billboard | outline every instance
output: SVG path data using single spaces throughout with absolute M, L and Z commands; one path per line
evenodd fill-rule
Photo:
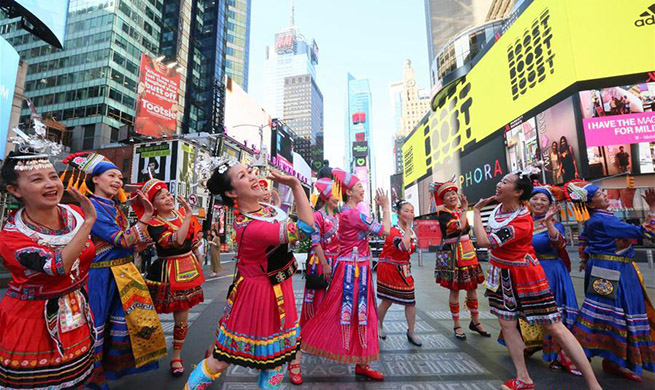
M 14 8 L 18 14 L 27 20 L 29 24 L 23 23 L 23 28 L 42 39 L 49 44 L 62 50 L 65 39 L 68 12 L 69 0 L 52 0 L 48 1 L 30 0 L 13 0 L 5 2 L 10 4 L 2 4 Z M 9 17 L 14 17 L 14 14 Z
M 287 30 L 289 31 L 282 32 L 275 35 L 276 44 L 275 47 L 277 53 L 282 53 L 286 52 L 293 51 L 294 47 L 295 47 L 296 35 L 294 30 Z
M 508 171 L 507 161 L 502 152 L 504 149 L 504 141 L 502 132 L 487 138 L 482 143 L 475 145 L 469 145 L 461 155 L 460 160 L 460 171 L 456 179 L 460 189 L 465 194 L 468 199 L 470 204 L 475 204 L 480 198 L 492 196 L 495 192 L 496 185 Z M 448 177 L 443 177 L 443 179 L 448 179 Z
M 620 86 L 580 92 L 580 102 L 583 119 L 584 136 L 586 141 L 591 177 L 596 177 L 626 173 L 653 173 L 655 162 L 655 82 L 634 85 Z
M 369 152 L 368 143 L 365 141 L 357 141 L 352 144 L 352 153 L 353 157 L 367 157 Z
M 132 183 L 141 183 L 150 179 L 150 174 L 154 178 L 168 182 L 175 179 L 175 172 L 177 161 L 177 141 L 165 141 L 163 142 L 147 143 L 135 146 L 134 151 L 132 167 Z
M 225 120 L 224 118 L 225 131 L 230 137 L 249 147 L 256 146 L 257 149 L 263 148 L 272 154 L 271 139 L 271 118 L 261 106 L 236 83 L 229 77 L 225 75 L 224 82 L 226 86 L 225 97 Z
M 13 48 L 4 38 L 0 37 L 0 63 L 2 63 L 2 72 L 0 72 L 0 157 L 4 158 L 5 154 L 6 144 L 9 129 L 11 112 L 13 107 L 14 93 L 19 64 L 19 54 Z
M 583 176 L 582 171 L 583 155 L 579 144 L 573 99 L 570 97 L 537 115 L 536 120 L 538 132 L 539 149 L 543 163 L 545 181 L 550 184 L 561 184 Z
M 178 93 L 180 81 L 180 75 L 176 70 L 165 65 L 149 56 L 141 54 L 140 76 L 137 93 L 136 109 L 136 117 L 134 127 L 135 133 L 155 138 L 170 137 L 176 133 L 176 129 L 178 110 Z
M 291 166 L 293 166 L 293 145 L 294 141 L 292 136 L 292 132 L 288 126 L 283 122 L 279 120 L 273 120 L 272 125 L 271 142 L 273 146 L 271 153 L 272 157 L 282 158 Z
M 432 105 L 433 112 L 419 124 L 406 140 L 403 151 L 405 165 L 404 182 L 409 185 L 430 174 L 433 165 L 442 163 L 469 144 L 480 141 L 522 115 L 535 113 L 551 104 L 569 89 L 584 81 L 608 79 L 625 75 L 643 75 L 655 69 L 655 38 L 651 26 L 640 27 L 635 25 L 635 19 L 652 5 L 653 0 L 636 0 L 625 2 L 610 0 L 534 0 L 480 60 L 466 76 L 445 87 L 435 98 Z M 617 26 L 622 34 L 603 34 L 602 40 L 598 38 L 598 26 Z M 608 56 L 607 47 L 612 47 L 612 53 Z

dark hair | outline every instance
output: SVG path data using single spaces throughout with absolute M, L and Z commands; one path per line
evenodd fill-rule
M 516 178 L 515 185 L 515 189 L 524 191 L 520 196 L 519 200 L 523 201 L 527 201 L 531 198 L 533 187 L 533 181 L 529 175 L 523 174 L 525 175 L 515 174 Z
M 156 171 L 159 167 L 159 163 L 156 158 L 150 157 L 146 165 L 146 168 L 148 168 L 147 165 L 151 164 L 149 163 L 154 163 L 155 167 L 154 168 Z
M 411 205 L 411 203 L 403 199 L 399 199 L 394 202 L 394 206 L 397 212 L 400 212 L 402 207 L 405 205 Z
M 23 156 L 28 154 L 19 153 L 12 151 L 7 156 L 4 161 L 1 169 L 1 173 L 3 182 L 3 187 L 6 187 L 8 185 L 16 185 L 18 178 L 18 173 L 15 169 L 18 162 L 18 160 L 10 157 Z
M 210 178 L 207 182 L 207 188 L 212 194 L 216 195 L 220 195 L 222 199 L 224 204 L 233 208 L 234 202 L 230 197 L 226 195 L 226 192 L 233 189 L 230 178 L 228 176 L 229 169 L 225 170 L 223 173 L 219 173 L 217 168 L 213 173 Z

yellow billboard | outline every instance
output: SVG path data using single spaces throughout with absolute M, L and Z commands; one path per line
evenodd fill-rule
M 433 164 L 440 164 L 472 142 L 478 142 L 515 119 L 579 82 L 635 74 L 643 74 L 655 70 L 655 25 L 648 23 L 645 16 L 654 0 L 534 0 L 467 75 L 446 88 L 433 103 L 434 111 L 419 124 L 403 145 L 404 185 L 409 185 L 428 174 Z

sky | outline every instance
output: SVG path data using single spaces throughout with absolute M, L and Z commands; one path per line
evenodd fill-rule
M 317 68 L 317 83 L 323 94 L 324 100 L 325 158 L 329 159 L 331 167 L 342 167 L 344 151 L 344 133 L 347 99 L 347 76 L 349 72 L 357 78 L 369 78 L 372 96 L 371 141 L 376 160 L 377 186 L 389 189 L 389 176 L 394 173 L 393 142 L 394 125 L 392 104 L 389 91 L 389 84 L 402 80 L 405 59 L 411 59 L 416 73 L 418 86 L 429 90 L 429 67 L 424 0 L 295 0 L 295 24 L 306 38 L 315 39 L 319 48 L 319 62 Z M 290 0 L 252 0 L 249 78 L 249 92 L 260 105 L 264 102 L 264 77 L 265 47 L 274 43 L 274 34 L 289 26 Z

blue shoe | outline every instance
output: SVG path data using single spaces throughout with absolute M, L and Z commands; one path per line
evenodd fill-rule
M 184 390 L 203 390 L 208 388 L 221 374 L 220 372 L 215 374 L 211 373 L 211 371 L 207 365 L 207 359 L 205 359 L 199 363 L 191 373 L 187 382 L 185 385 Z

